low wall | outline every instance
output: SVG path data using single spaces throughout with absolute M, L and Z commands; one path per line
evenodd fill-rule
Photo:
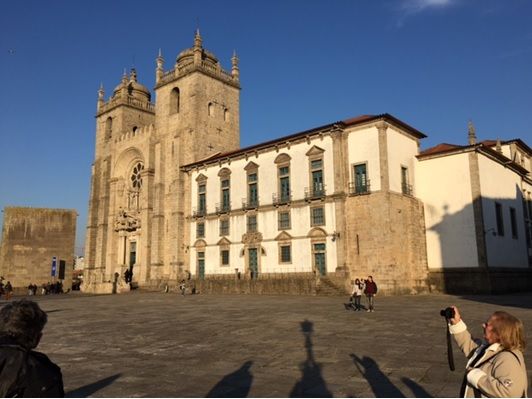
M 431 292 L 439 292 L 451 294 L 493 294 L 532 291 L 532 269 L 523 269 L 491 268 L 487 269 L 471 268 L 457 268 L 457 269 L 441 271 L 429 271 L 428 281 Z
M 266 294 L 289 295 L 316 295 L 316 277 L 294 276 L 290 278 L 275 278 L 271 276 L 267 278 L 251 279 L 223 278 L 207 278 L 203 280 L 193 280 L 189 281 L 190 285 L 194 285 L 196 293 L 205 294 Z

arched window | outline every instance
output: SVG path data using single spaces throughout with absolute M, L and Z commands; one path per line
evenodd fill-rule
M 180 92 L 178 88 L 174 88 L 171 92 L 170 97 L 170 114 L 177 113 L 179 113 L 180 107 Z
M 112 126 L 113 122 L 111 117 L 108 117 L 105 123 L 105 135 L 106 139 L 108 139 L 112 137 Z
M 144 169 L 144 165 L 140 162 L 137 162 L 133 167 L 130 177 L 131 184 L 130 189 L 128 193 L 128 209 L 140 210 L 140 191 L 142 187 L 142 178 L 141 173 Z
M 225 122 L 229 121 L 230 116 L 229 111 L 226 107 L 224 110 L 224 121 L 227 121 Z
M 212 117 L 213 115 L 214 117 L 214 105 L 211 101 L 208 105 L 208 115 Z

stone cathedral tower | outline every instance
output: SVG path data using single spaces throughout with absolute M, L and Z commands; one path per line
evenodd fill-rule
M 148 286 L 179 278 L 188 268 L 185 244 L 189 233 L 184 217 L 190 210 L 187 175 L 180 171 L 180 166 L 207 158 L 221 152 L 239 149 L 239 70 L 237 57 L 233 54 L 231 72 L 224 71 L 216 57 L 203 48 L 199 30 L 194 38 L 194 46 L 179 53 L 172 69 L 165 71 L 163 58 L 160 52 L 156 60 L 155 104 L 151 100 L 150 91 L 137 81 L 136 71 L 132 69 L 129 75 L 125 72 L 120 83 L 114 90 L 110 98 L 105 102 L 103 87 L 98 92 L 95 157 L 92 169 L 85 256 L 86 264 L 84 290 L 91 292 L 108 292 L 117 272 L 121 277 L 128 268 L 132 273 L 134 285 Z

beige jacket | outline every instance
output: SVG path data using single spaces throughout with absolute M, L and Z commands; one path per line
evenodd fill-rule
M 466 367 L 466 387 L 464 397 L 521 397 L 526 396 L 528 383 L 525 362 L 522 352 L 518 350 L 512 350 L 513 354 L 507 351 L 503 351 L 503 347 L 497 343 L 489 345 L 480 359 L 477 359 L 480 352 L 488 344 L 473 340 L 464 322 L 461 321 L 455 325 L 448 326 L 458 345 L 468 359 Z

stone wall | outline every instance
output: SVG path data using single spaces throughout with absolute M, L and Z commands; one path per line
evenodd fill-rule
M 421 202 L 414 197 L 388 192 L 376 192 L 366 195 L 351 196 L 346 199 L 345 223 L 346 261 L 351 279 L 372 275 L 378 286 L 380 292 L 392 294 L 413 294 L 428 291 L 427 279 L 428 271 L 427 265 L 423 206 Z
M 440 271 L 430 271 L 428 280 L 431 292 L 438 292 L 457 295 L 470 294 L 498 294 L 532 290 L 532 269 L 484 268 L 457 268 Z
M 65 291 L 71 287 L 74 256 L 76 221 L 77 214 L 75 210 L 39 208 L 7 207 L 4 210 L 4 220 L 0 253 L 0 274 L 16 288 L 27 287 L 31 282 L 38 285 L 54 281 L 51 275 L 52 256 L 57 258 L 57 269 L 61 260 L 65 262 L 65 278 L 63 282 Z

